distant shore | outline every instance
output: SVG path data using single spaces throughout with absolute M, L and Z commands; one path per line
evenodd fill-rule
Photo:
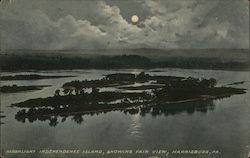
M 244 60 L 225 60 L 217 57 L 213 58 L 214 57 L 209 58 L 209 56 L 205 58 L 199 57 L 190 57 L 186 56 L 184 57 L 180 56 L 164 58 L 160 59 L 153 59 L 145 56 L 137 55 L 128 55 L 102 56 L 103 55 L 89 57 L 79 56 L 69 56 L 60 54 L 56 55 L 40 55 L 32 54 L 28 55 L 10 54 L 0 54 L 1 71 L 6 72 L 28 71 L 33 70 L 68 70 L 81 69 L 85 70 L 94 69 L 103 69 L 107 70 L 120 69 L 144 69 L 167 68 L 195 69 L 214 70 L 239 71 L 249 71 L 250 69 L 249 62 L 248 58 Z

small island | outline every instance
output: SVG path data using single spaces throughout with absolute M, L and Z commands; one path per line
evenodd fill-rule
M 41 75 L 35 74 L 31 74 L 29 75 L 15 75 L 1 76 L 1 80 L 3 81 L 12 80 L 32 80 L 47 79 L 61 78 L 72 77 L 76 77 L 74 76 L 53 76 Z
M 3 115 L 0 115 L 0 118 L 5 118 L 7 116 Z
M 123 112 L 128 111 L 132 113 L 135 112 L 144 112 L 152 108 L 161 111 L 166 108 L 175 109 L 181 107 L 186 110 L 186 108 L 177 104 L 200 101 L 199 102 L 228 97 L 233 95 L 246 93 L 245 89 L 229 87 L 218 87 L 217 82 L 214 78 L 206 79 L 201 79 L 189 77 L 167 76 L 152 76 L 143 72 L 136 75 L 135 74 L 125 73 L 109 74 L 99 80 L 93 80 L 73 81 L 63 84 L 61 89 L 57 89 L 52 97 L 42 98 L 30 99 L 23 102 L 12 104 L 13 107 L 26 108 L 21 110 L 16 114 L 16 120 L 25 120 L 25 118 L 34 119 L 44 119 L 48 117 L 76 115 L 79 114 L 92 114 L 118 110 Z
M 7 116 L 3 115 L 3 111 L 0 111 L 0 125 L 4 124 L 5 123 L 1 122 L 1 119 L 6 117 Z
M 40 85 L 24 86 L 19 86 L 15 85 L 9 86 L 11 85 L 4 85 L 6 86 L 1 86 L 0 89 L 0 93 L 15 93 L 19 92 L 28 91 L 40 90 L 44 88 L 45 87 L 50 87 L 50 85 Z

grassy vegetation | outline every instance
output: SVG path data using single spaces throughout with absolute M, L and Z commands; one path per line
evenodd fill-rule
M 56 96 L 45 98 L 40 98 L 32 99 L 22 102 L 14 104 L 11 105 L 13 106 L 25 108 L 46 107 L 51 107 L 56 108 L 61 106 L 65 107 L 69 105 L 71 107 L 78 107 L 76 106 L 87 107 L 88 111 L 89 110 L 88 108 L 93 109 L 98 109 L 96 110 L 102 109 L 100 102 L 107 103 L 118 100 L 126 99 L 128 98 L 134 101 L 144 98 L 145 99 L 150 96 L 149 95 L 145 93 L 130 93 L 110 92 L 100 92 L 96 94 L 90 93 L 91 94 L 86 93 L 83 95 L 72 95 L 60 96 Z
M 132 86 L 118 87 L 118 89 L 131 90 L 146 90 L 155 89 L 162 88 L 166 85 L 143 85 L 141 86 Z
M 151 76 L 143 72 L 137 75 L 131 74 L 124 74 L 120 73 L 114 74 L 110 74 L 99 80 L 85 80 L 81 81 L 77 80 L 69 82 L 64 83 L 62 87 L 73 87 L 76 89 L 90 88 L 94 87 L 98 88 L 109 87 L 124 86 L 128 85 L 127 86 L 131 85 L 135 83 L 146 83 L 152 81 L 157 81 L 157 84 L 164 84 L 163 86 L 167 83 L 165 82 L 176 81 L 180 81 L 185 79 L 184 77 L 168 76 Z M 145 88 L 149 88 L 147 87 L 141 87 L 141 89 Z

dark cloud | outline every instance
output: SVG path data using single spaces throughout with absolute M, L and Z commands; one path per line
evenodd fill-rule
M 249 48 L 249 7 L 244 0 L 180 0 L 176 1 L 172 0 L 132 0 L 128 1 L 116 0 L 93 0 L 95 1 L 86 0 L 82 1 L 78 0 L 43 0 L 39 1 L 35 0 L 14 0 L 2 2 L 1 7 L 1 47 L 5 49 L 75 49 L 112 48 L 138 48 L 142 47 L 151 48 Z M 135 14 L 139 16 L 140 20 L 137 25 L 130 23 L 130 17 Z

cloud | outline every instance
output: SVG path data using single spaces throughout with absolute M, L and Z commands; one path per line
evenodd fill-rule
M 153 16 L 148 19 L 146 19 L 144 24 L 149 27 L 158 32 L 158 37 L 160 34 L 167 35 L 161 40 L 171 41 L 175 41 L 176 47 L 187 48 L 205 48 L 230 47 L 249 48 L 249 39 L 248 39 L 249 32 L 244 32 L 243 34 L 241 27 L 237 26 L 228 20 L 227 17 L 219 19 L 219 15 L 214 16 L 210 16 L 211 12 L 225 10 L 222 5 L 224 5 L 218 0 L 211 1 L 199 0 L 200 1 L 194 0 L 182 0 L 174 1 L 168 0 L 164 1 L 154 0 L 147 0 L 145 4 L 152 12 Z M 243 18 L 246 22 L 249 16 L 250 15 L 246 13 Z M 230 16 L 229 9 L 221 15 L 226 14 Z M 166 47 L 171 47 L 171 43 L 170 46 L 166 43 Z M 228 6 L 231 7 L 233 10 L 233 6 Z M 242 3 L 238 1 L 237 3 Z
M 76 7 L 77 13 L 76 13 L 68 7 L 62 15 L 58 15 L 50 9 L 49 3 L 55 3 L 48 1 L 44 3 L 31 0 L 33 8 L 26 3 L 22 4 L 14 2 L 11 6 L 6 6 L 2 12 L 3 14 L 1 20 L 3 23 L 1 27 L 2 31 L 1 37 L 2 41 L 1 47 L 7 49 L 81 49 L 126 48 L 139 48 L 143 47 L 150 48 L 243 48 L 249 48 L 249 8 L 245 6 L 245 2 L 238 0 L 229 0 L 232 4 L 217 0 L 210 1 L 204 0 L 180 0 L 176 1 L 170 0 L 150 0 L 140 1 L 139 9 L 148 10 L 148 15 L 136 25 L 125 19 L 120 9 L 117 5 L 113 5 L 110 0 L 108 5 L 105 1 L 89 2 L 75 2 L 71 4 Z M 64 5 L 53 8 L 58 11 Z M 87 8 L 88 12 L 80 11 Z M 80 8 L 77 7 L 83 3 Z M 239 7 L 234 9 L 235 6 Z M 81 7 L 86 6 L 86 8 Z
M 19 14 L 15 14 L 15 16 L 13 12 L 7 12 L 4 19 L 1 19 L 6 22 L 3 26 L 3 39 L 9 39 L 4 41 L 3 46 L 14 48 L 35 49 L 82 49 L 97 48 L 118 47 L 129 42 L 123 40 L 129 40 L 130 37 L 140 30 L 137 26 L 130 24 L 120 15 L 120 9 L 116 6 L 109 6 L 104 2 L 100 1 L 96 6 L 96 16 L 103 19 L 104 23 L 96 25 L 92 25 L 89 20 L 79 20 L 75 19 L 72 15 L 68 15 L 57 20 L 51 20 L 45 13 L 40 10 L 25 11 Z M 15 27 L 17 23 L 21 28 Z M 28 13 L 32 12 L 32 14 Z M 11 28 L 8 26 L 12 26 Z
M 98 38 L 101 39 L 100 37 L 106 35 L 98 27 L 91 25 L 90 21 L 84 20 L 76 20 L 73 16 L 69 15 L 59 19 L 57 21 L 53 21 L 43 12 L 39 10 L 33 10 L 31 15 L 27 14 L 25 18 L 23 16 L 19 17 L 9 15 L 9 17 L 15 17 L 13 18 L 8 18 L 4 19 L 5 23 L 3 26 L 4 31 L 3 32 L 3 39 L 10 39 L 6 41 L 6 46 L 13 47 L 28 49 L 67 49 L 80 48 L 80 46 L 91 47 L 95 42 L 99 42 L 101 41 L 96 41 Z M 14 24 L 16 24 L 20 27 L 15 27 Z

